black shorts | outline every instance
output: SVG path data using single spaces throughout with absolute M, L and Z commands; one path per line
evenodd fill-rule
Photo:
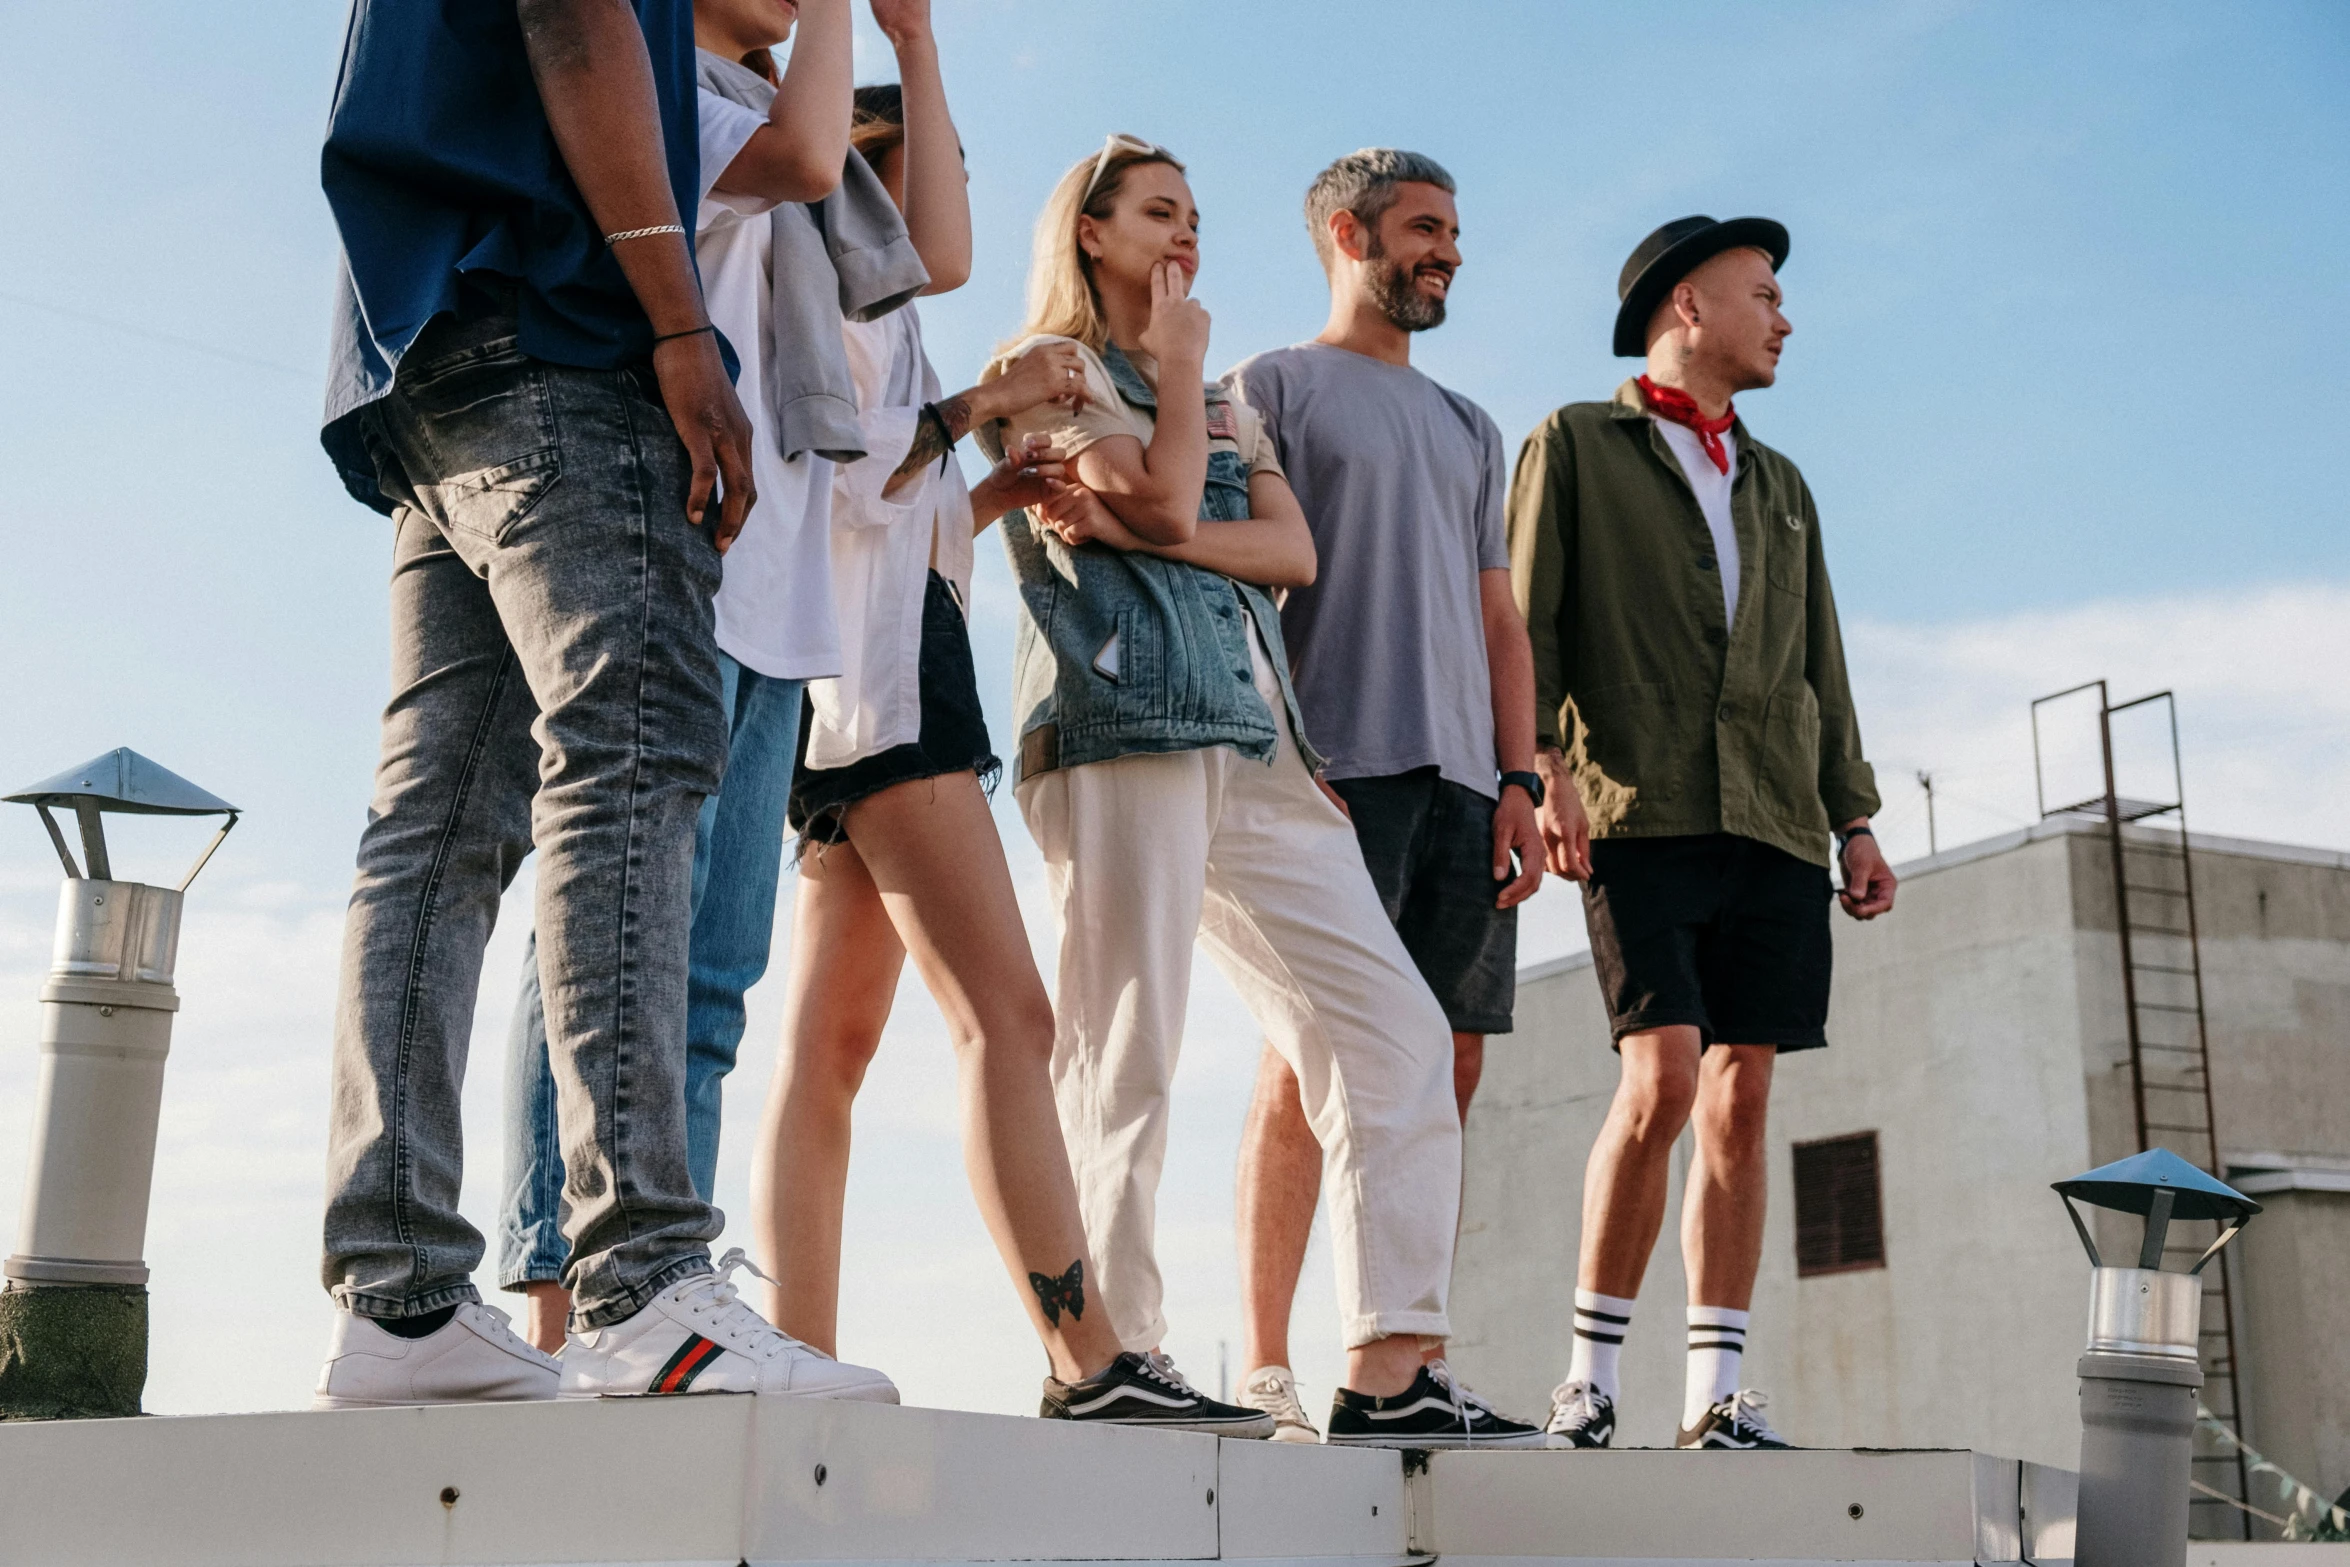
M 806 757 L 809 722 L 804 712 L 788 809 L 789 821 L 804 845 L 846 842 L 842 813 L 860 800 L 901 783 L 969 771 L 992 789 L 1001 761 L 993 754 L 979 697 L 967 625 L 951 585 L 933 570 L 926 587 L 919 655 L 919 738 L 835 769 L 810 769 Z
M 1755 840 L 1726 834 L 1596 839 L 1591 844 L 1592 875 L 1583 892 L 1595 967 L 1614 1036 L 1679 1024 L 1699 1028 L 1702 1042 L 1775 1046 L 1782 1051 L 1824 1047 L 1832 962 L 1829 916 L 1833 894 L 1827 870 Z
M 1492 841 L 1495 801 L 1447 779 L 1431 766 L 1398 775 L 1330 780 L 1331 786 L 1347 803 L 1364 859 L 1388 916 L 1456 1033 L 1490 1034 L 1511 1032 L 1514 1002 L 1516 911 L 1494 906 L 1502 886 L 1492 875 Z

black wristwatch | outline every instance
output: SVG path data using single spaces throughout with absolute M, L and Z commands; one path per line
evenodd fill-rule
M 1524 790 L 1537 808 L 1542 806 L 1546 797 L 1545 785 L 1539 774 L 1527 771 L 1505 771 L 1500 774 L 1499 782 L 1502 787 L 1517 786 Z

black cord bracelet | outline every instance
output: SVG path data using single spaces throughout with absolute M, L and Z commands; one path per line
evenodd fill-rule
M 694 329 L 666 334 L 658 334 L 652 339 L 655 345 L 668 341 L 700 335 L 704 333 L 715 334 L 717 330 L 714 324 L 705 324 Z
M 958 442 L 957 437 L 935 401 L 922 404 L 919 417 L 932 423 L 936 428 L 948 451 L 952 451 Z

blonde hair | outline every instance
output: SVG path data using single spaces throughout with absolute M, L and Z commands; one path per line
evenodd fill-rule
M 1143 165 L 1164 164 L 1183 174 L 1185 165 L 1162 150 L 1117 144 L 1103 154 L 1089 155 L 1071 167 L 1056 185 L 1037 222 L 1027 289 L 1026 318 L 1014 342 L 1043 334 L 1071 338 L 1098 352 L 1108 343 L 1108 328 L 1091 274 L 1092 263 L 1077 240 L 1079 217 L 1108 218 L 1129 171 Z

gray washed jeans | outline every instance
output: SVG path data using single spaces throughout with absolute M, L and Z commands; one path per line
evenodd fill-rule
M 392 582 L 392 695 L 346 929 L 333 1059 L 324 1281 L 340 1305 L 361 1315 L 400 1318 L 472 1299 L 485 1240 L 457 1211 L 462 1169 L 460 1096 L 484 951 L 503 891 L 535 843 L 540 857 L 535 923 L 569 1212 L 565 1276 L 583 1328 L 624 1320 L 676 1278 L 705 1269 L 721 1216 L 692 1187 L 685 1138 L 686 982 L 696 813 L 719 782 L 728 743 L 710 611 L 720 563 L 707 532 L 686 522 L 687 457 L 646 375 L 555 366 L 521 354 L 512 320 L 443 321 L 422 334 L 365 426 L 398 527 Z

